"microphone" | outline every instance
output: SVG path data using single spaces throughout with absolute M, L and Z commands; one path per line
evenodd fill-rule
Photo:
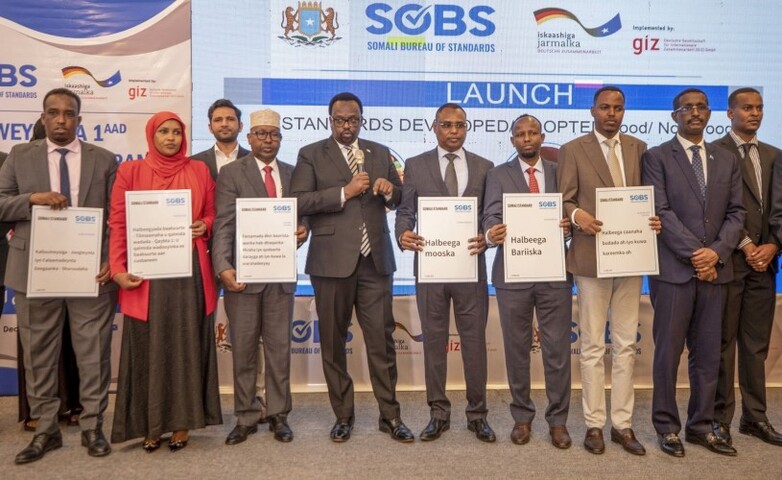
M 365 172 L 365 167 L 364 169 L 365 161 L 365 155 L 364 153 L 361 149 L 357 149 L 354 153 L 354 158 L 356 162 L 357 166 L 358 173 L 362 173 Z

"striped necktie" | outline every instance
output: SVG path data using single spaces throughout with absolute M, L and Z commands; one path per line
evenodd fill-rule
M 368 232 L 365 223 L 362 222 L 361 228 L 361 244 L 360 251 L 362 256 L 367 257 L 371 253 L 371 249 L 369 241 Z M 351 146 L 345 146 L 349 168 L 354 176 L 358 173 L 358 166 Z

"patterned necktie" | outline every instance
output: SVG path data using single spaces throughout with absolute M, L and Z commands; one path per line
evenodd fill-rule
M 699 186 L 702 199 L 705 201 L 706 186 L 705 177 L 703 169 L 703 165 L 702 160 L 700 153 L 700 148 L 697 144 L 689 148 L 692 152 L 692 162 L 691 162 L 693 170 Z
M 752 147 L 758 147 L 753 143 L 748 142 L 741 145 L 744 152 L 744 159 L 749 160 L 752 165 L 758 193 L 761 207 L 762 210 L 763 203 L 762 180 L 762 169 L 760 163 L 759 155 L 753 155 L 753 153 L 757 153 L 757 148 L 753 149 Z
M 459 157 L 455 154 L 449 153 L 444 155 L 448 161 L 448 164 L 445 171 L 445 175 L 444 179 L 445 183 L 449 196 L 454 197 L 458 196 L 458 183 L 454 164 L 454 160 Z
M 619 142 L 615 139 L 607 139 L 603 142 L 609 147 L 607 162 L 614 186 L 615 187 L 623 187 L 624 183 L 621 169 L 615 147 Z
M 540 193 L 539 186 L 535 174 L 535 168 L 529 167 L 527 171 L 529 178 L 529 183 L 528 181 L 529 189 L 529 193 Z
M 277 192 L 275 183 L 274 179 L 272 175 L 272 170 L 273 170 L 271 166 L 267 165 L 263 169 L 265 173 L 265 187 L 268 198 L 277 198 Z
M 61 155 L 59 163 L 60 173 L 60 193 L 66 197 L 68 206 L 72 206 L 69 171 L 66 160 L 66 156 L 69 150 L 65 148 L 59 148 L 55 150 Z
M 365 223 L 362 223 L 361 227 L 361 244 L 360 251 L 362 256 L 367 257 L 371 253 L 371 249 L 369 241 L 368 232 Z M 352 147 L 346 145 L 345 150 L 346 150 L 349 167 L 351 171 L 354 176 L 358 174 L 358 167 L 353 151 Z

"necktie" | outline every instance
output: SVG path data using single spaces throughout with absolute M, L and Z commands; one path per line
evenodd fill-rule
M 619 142 L 615 139 L 606 139 L 604 143 L 609 147 L 607 162 L 614 186 L 615 187 L 623 187 L 624 183 L 621 169 L 618 157 L 616 154 L 616 146 Z
M 704 172 L 703 167 L 702 159 L 700 153 L 700 148 L 697 144 L 689 148 L 692 152 L 692 167 L 699 186 L 702 199 L 705 200 L 706 185 Z
M 529 187 L 529 193 L 540 193 L 539 186 L 535 174 L 535 170 L 532 166 L 526 170 L 530 179 L 528 183 Z
M 369 243 L 368 232 L 365 223 L 362 223 L 361 228 L 361 244 L 360 251 L 362 256 L 367 257 L 371 252 L 371 248 Z M 354 176 L 358 173 L 358 167 L 353 151 L 352 147 L 346 146 L 345 149 L 346 150 L 349 167 L 351 171 Z
M 265 178 L 264 182 L 267 195 L 269 198 L 273 198 L 277 197 L 277 192 L 275 183 L 274 179 L 272 175 L 272 170 L 273 170 L 271 166 L 267 165 L 263 169 L 265 173 Z
M 457 154 L 449 153 L 444 155 L 448 161 L 448 164 L 445 171 L 445 175 L 444 179 L 445 183 L 449 196 L 455 197 L 458 196 L 458 183 L 455 170 L 454 161 L 457 158 Z
M 60 173 L 60 193 L 66 197 L 68 206 L 72 206 L 71 195 L 69 172 L 66 160 L 66 156 L 69 150 L 64 148 L 59 148 L 55 150 L 61 155 L 59 163 Z
M 751 148 L 757 146 L 753 143 L 748 142 L 741 145 L 744 152 L 744 160 L 749 159 L 753 168 L 755 179 L 761 207 L 762 208 L 763 203 L 762 180 L 762 171 L 759 156 L 752 153 L 757 153 L 757 149 Z

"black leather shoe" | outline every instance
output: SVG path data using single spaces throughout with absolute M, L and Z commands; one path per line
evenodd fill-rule
M 273 432 L 275 440 L 286 443 L 293 441 L 293 433 L 288 424 L 286 416 L 280 414 L 267 417 L 269 424 L 269 430 Z
M 594 454 L 603 454 L 605 450 L 605 446 L 602 429 L 594 427 L 588 429 L 585 435 L 584 446 L 587 451 Z
M 711 451 L 722 455 L 733 456 L 737 455 L 736 449 L 729 445 L 727 443 L 724 439 L 716 435 L 712 432 L 701 434 L 686 432 L 685 435 L 685 439 L 687 442 L 703 446 Z
M 474 432 L 479 440 L 490 443 L 496 441 L 496 436 L 494 432 L 485 419 L 480 419 L 473 420 L 468 422 L 468 430 Z
M 81 432 L 81 444 L 88 448 L 88 455 L 95 457 L 100 457 L 105 456 L 111 453 L 111 447 L 109 443 L 106 439 L 101 429 L 95 429 L 91 430 L 85 430 Z
M 769 422 L 746 422 L 742 419 L 740 422 L 739 431 L 740 433 L 757 437 L 767 443 L 778 446 L 782 446 L 782 434 L 776 431 Z
M 450 427 L 450 422 L 447 420 L 443 420 L 435 418 L 431 418 L 427 426 L 421 433 L 419 438 L 423 441 L 430 441 L 435 440 L 439 438 L 443 432 L 448 431 Z
M 338 443 L 345 442 L 350 439 L 350 433 L 352 429 L 354 420 L 352 416 L 349 418 L 338 418 L 333 427 L 330 433 L 330 437 L 332 441 Z
M 239 444 L 247 440 L 248 436 L 257 432 L 257 425 L 236 425 L 226 438 L 225 443 L 227 445 L 234 445 Z
M 625 451 L 637 455 L 645 455 L 646 451 L 644 447 L 636 438 L 632 429 L 631 428 L 619 429 L 612 427 L 611 430 L 611 438 L 612 442 L 619 443 Z
M 382 432 L 389 433 L 393 439 L 403 443 L 409 443 L 414 441 L 414 436 L 399 417 L 390 420 L 381 418 L 379 421 L 379 430 Z
M 189 434 L 184 438 L 181 437 L 181 431 L 176 431 L 169 440 L 169 445 L 168 443 L 169 448 L 172 453 L 184 449 L 188 445 L 189 439 Z M 185 434 L 188 434 L 188 431 L 184 430 Z M 174 438 L 178 436 L 177 440 Z
M 667 454 L 676 457 L 685 457 L 685 451 L 682 443 L 677 433 L 669 433 L 667 434 L 658 434 L 658 440 L 661 450 Z
M 729 425 L 718 421 L 712 421 L 712 429 L 713 433 L 724 440 L 728 445 L 733 446 Z
M 15 464 L 23 464 L 32 462 L 41 459 L 46 452 L 62 447 L 62 434 L 58 431 L 52 434 L 43 433 L 35 435 L 28 446 L 16 455 L 15 460 Z

